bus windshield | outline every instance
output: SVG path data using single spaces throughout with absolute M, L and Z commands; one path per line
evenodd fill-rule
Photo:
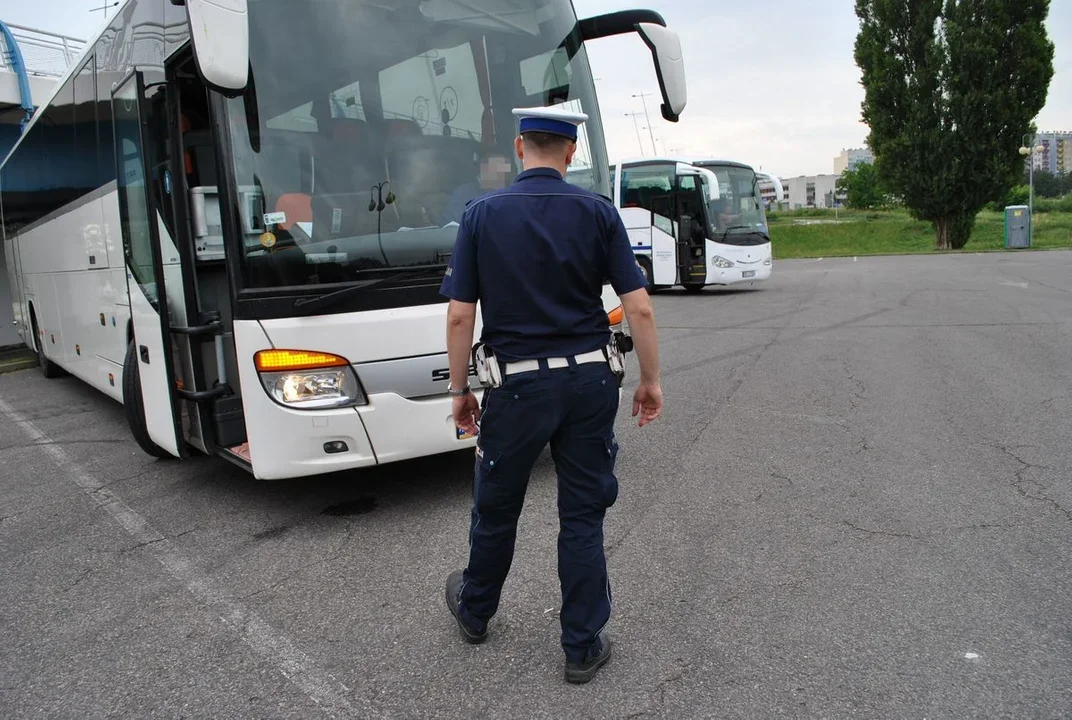
M 354 292 L 373 292 L 391 283 L 367 283 L 376 277 L 426 276 L 431 283 L 443 275 L 466 203 L 486 192 L 508 185 L 521 169 L 512 149 L 517 130 L 512 108 L 561 103 L 590 117 L 582 127 L 569 180 L 607 196 L 606 154 L 588 59 L 574 32 L 576 20 L 571 0 L 392 0 L 249 0 L 250 80 L 244 95 L 227 101 L 232 166 L 242 225 L 241 286 L 246 289 L 292 288 L 294 292 L 327 292 L 359 282 Z
M 753 245 L 768 242 L 765 213 L 754 171 L 747 167 L 728 165 L 703 164 L 702 167 L 713 174 L 717 183 L 717 198 L 709 201 L 710 219 L 715 240 L 726 244 Z

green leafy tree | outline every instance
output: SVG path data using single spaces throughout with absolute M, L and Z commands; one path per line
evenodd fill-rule
M 1027 206 L 1029 202 L 1029 186 L 1026 184 L 1018 184 L 1009 189 L 1003 197 L 988 204 L 989 209 L 995 212 L 1003 212 L 1005 207 L 1021 205 Z
M 899 197 L 916 218 L 934 223 L 938 249 L 962 248 L 971 236 L 976 214 L 990 201 L 1004 196 L 1020 177 L 1024 160 L 1018 153 L 1023 133 L 1031 131 L 1032 121 L 1044 105 L 1053 70 L 1054 48 L 1043 25 L 1049 11 L 1049 0 L 856 0 L 856 12 L 862 25 L 855 44 L 855 59 L 862 72 L 865 99 L 862 105 L 863 120 L 871 127 L 868 142 L 876 157 L 876 169 L 884 187 Z
M 1065 187 L 1066 183 L 1064 177 L 1060 174 L 1054 174 L 1047 171 L 1039 170 L 1035 170 L 1033 179 L 1034 187 L 1034 192 L 1037 197 L 1058 198 L 1063 196 L 1067 191 Z M 1025 182 L 1029 181 L 1030 177 L 1028 174 L 1025 178 Z
M 874 165 L 870 163 L 861 163 L 853 169 L 846 169 L 839 178 L 836 185 L 838 193 L 845 196 L 847 206 L 860 209 L 876 209 L 886 205 L 887 200 Z

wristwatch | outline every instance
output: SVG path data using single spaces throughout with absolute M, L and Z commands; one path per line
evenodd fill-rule
M 470 393 L 470 385 L 467 383 L 463 388 L 457 389 L 451 388 L 448 384 L 447 393 L 453 397 L 463 397 Z

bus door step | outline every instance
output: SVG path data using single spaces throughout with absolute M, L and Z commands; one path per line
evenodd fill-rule
M 213 413 L 216 429 L 216 444 L 221 447 L 229 448 L 246 443 L 247 437 L 241 397 L 232 395 L 228 397 L 220 398 L 214 401 Z

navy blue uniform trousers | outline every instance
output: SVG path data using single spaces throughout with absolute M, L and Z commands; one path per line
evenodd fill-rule
M 558 567 L 562 593 L 561 642 L 568 660 L 583 663 L 598 634 L 608 623 L 611 610 L 611 593 L 604 549 L 603 524 L 606 510 L 616 502 L 618 487 L 614 467 L 618 449 L 613 427 L 619 404 L 619 381 L 604 362 L 550 370 L 542 363 L 540 371 L 507 376 L 502 386 L 486 391 L 475 468 L 470 533 L 470 555 L 461 595 L 463 614 L 480 628 L 497 612 L 502 589 L 512 563 L 517 529 L 531 469 L 540 454 L 549 443 L 558 475 Z

